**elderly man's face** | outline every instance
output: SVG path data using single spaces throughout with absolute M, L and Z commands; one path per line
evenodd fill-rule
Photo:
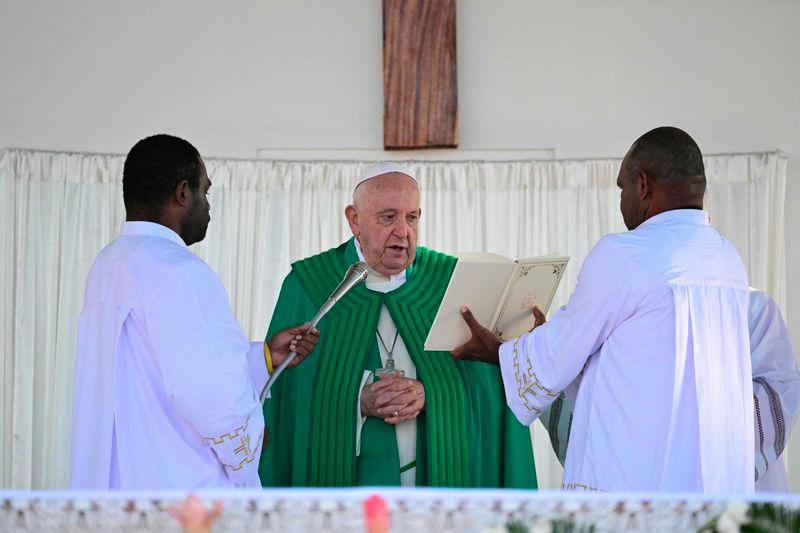
M 414 261 L 418 234 L 418 224 L 421 213 L 419 206 L 419 191 L 416 181 L 408 176 L 398 173 L 388 173 L 373 178 L 359 185 L 354 196 L 354 204 L 347 207 L 345 212 L 352 232 L 359 240 L 366 262 L 376 271 L 385 275 L 397 274 L 403 271 Z

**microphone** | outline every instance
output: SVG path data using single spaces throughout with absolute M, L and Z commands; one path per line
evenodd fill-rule
M 367 276 L 368 270 L 367 264 L 363 261 L 351 264 L 344 277 L 338 286 L 334 290 L 313 318 L 310 326 L 306 333 L 309 333 L 318 323 L 333 307 L 336 303 L 340 300 L 354 287 L 365 280 Z M 281 372 L 299 355 L 293 351 L 287 357 L 273 372 L 263 389 L 260 395 L 260 402 L 263 404 L 270 389 Z

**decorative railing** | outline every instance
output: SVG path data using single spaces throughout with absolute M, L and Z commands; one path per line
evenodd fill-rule
M 208 502 L 223 498 L 226 506 L 215 528 L 219 531 L 311 531 L 318 533 L 329 531 L 366 531 L 365 501 L 376 493 L 385 500 L 389 516 L 390 530 L 418 532 L 509 531 L 697 531 L 718 520 L 721 531 L 741 522 L 745 512 L 766 508 L 758 503 L 769 502 L 768 508 L 781 510 L 784 520 L 800 514 L 800 497 L 793 495 L 731 497 L 679 494 L 649 494 L 538 492 L 504 490 L 392 489 L 274 489 L 261 492 L 202 492 L 197 495 Z M 0 491 L 0 531 L 61 531 L 87 533 L 98 531 L 179 531 L 179 527 L 165 509 L 179 503 L 187 494 L 183 492 L 46 492 Z

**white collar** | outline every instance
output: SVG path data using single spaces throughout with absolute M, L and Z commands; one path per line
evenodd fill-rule
M 368 268 L 368 280 L 373 283 L 386 282 L 406 282 L 406 271 L 405 269 L 400 273 L 389 276 L 376 271 L 367 264 Z M 366 262 L 358 237 L 354 238 L 356 251 L 360 261 Z
M 660 213 L 646 220 L 639 225 L 637 229 L 652 224 L 658 224 L 674 222 L 679 222 L 703 225 L 710 225 L 708 213 L 704 210 L 698 209 L 676 209 Z
M 169 228 L 157 223 L 146 221 L 127 221 L 122 223 L 120 235 L 142 235 L 160 237 L 171 241 L 184 247 L 187 245 L 179 235 Z

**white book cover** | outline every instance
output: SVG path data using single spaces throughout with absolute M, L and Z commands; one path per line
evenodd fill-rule
M 462 305 L 469 307 L 477 320 L 499 335 L 504 340 L 517 337 L 530 330 L 534 321 L 532 309 L 536 304 L 546 314 L 568 263 L 569 257 L 547 256 L 523 259 L 515 261 L 496 254 L 473 253 L 460 255 L 447 289 L 424 345 L 425 350 L 436 350 L 449 351 L 469 341 L 470 333 L 459 311 Z

